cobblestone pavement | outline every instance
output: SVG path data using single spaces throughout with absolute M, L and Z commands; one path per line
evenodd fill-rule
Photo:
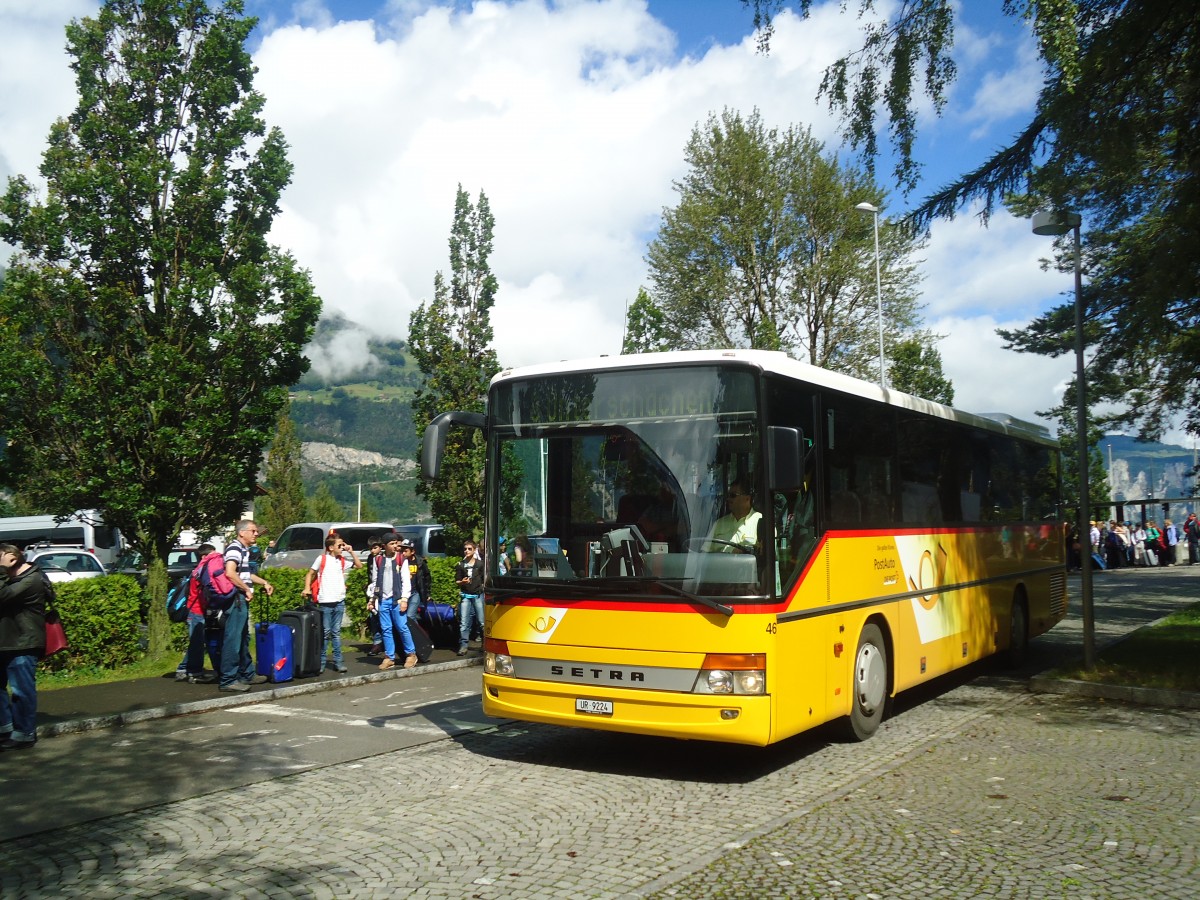
M 0 844 L 0 896 L 10 897 L 379 897 L 557 898 L 653 896 L 692 897 L 1195 897 L 1197 840 L 1200 836 L 1200 714 L 1108 705 L 1026 693 L 1021 683 L 983 676 L 902 711 L 865 744 L 835 744 L 820 730 L 763 750 L 516 725 L 300 774 Z
M 682 742 L 530 725 L 511 724 L 0 843 L 0 897 L 382 897 L 456 898 L 781 897 L 879 898 L 976 897 L 1131 898 L 1196 896 L 1200 811 L 1200 712 L 1150 708 L 1029 693 L 1022 678 L 1001 678 L 977 669 L 909 693 L 871 741 L 844 745 L 823 728 L 764 749 Z M 30 754 L 0 755 L 0 766 L 21 765 Z M 45 802 L 70 803 L 70 784 L 60 797 Z
M 887 772 L 872 774 L 848 789 L 841 787 L 805 813 L 721 855 L 717 861 L 653 894 L 657 897 L 996 898 L 1194 898 L 1200 890 L 1196 848 L 1200 833 L 1200 717 L 1191 712 L 1158 710 L 1048 697 L 1029 697 L 919 747 Z

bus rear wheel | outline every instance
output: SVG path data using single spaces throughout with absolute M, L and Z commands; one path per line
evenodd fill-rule
M 1013 597 L 1010 612 L 1010 624 L 1009 645 L 1003 656 L 1003 661 L 1006 668 L 1013 669 L 1020 668 L 1026 661 L 1029 648 L 1028 615 L 1026 609 L 1024 596 L 1019 593 Z
M 866 740 L 876 732 L 884 717 L 888 703 L 889 665 L 887 647 L 880 629 L 876 624 L 867 624 L 860 635 L 854 659 L 854 668 L 852 674 L 852 708 L 847 724 L 847 737 L 859 741 Z

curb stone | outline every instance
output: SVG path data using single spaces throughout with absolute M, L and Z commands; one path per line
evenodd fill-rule
M 80 733 L 105 728 L 117 727 L 143 721 L 186 715 L 230 707 L 251 705 L 283 698 L 321 692 L 400 678 L 406 678 L 424 674 L 482 665 L 482 656 L 421 665 L 413 669 L 396 668 L 391 670 L 301 684 L 293 683 L 263 690 L 188 702 L 172 703 L 156 707 L 78 719 L 39 726 L 36 733 L 39 739 L 61 735 Z
M 1037 676 L 1031 679 L 1029 686 L 1031 691 L 1121 701 L 1150 706 L 1200 709 L 1200 693 L 1189 692 L 1167 689 L 1147 688 L 1124 685 L 1114 685 L 1041 676 Z
M 1035 675 L 1030 679 L 1029 690 L 1035 692 L 1114 700 L 1150 706 L 1200 709 L 1200 693 L 1158 688 L 1146 688 L 1127 685 L 1117 685 L 1060 678 L 1049 675 Z M 1120 644 L 1140 633 L 1158 625 L 1170 617 L 1171 613 L 1143 625 L 1097 647 L 1097 652 Z

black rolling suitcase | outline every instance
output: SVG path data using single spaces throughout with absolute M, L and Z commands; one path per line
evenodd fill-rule
M 427 663 L 432 656 L 434 647 L 430 637 L 420 623 L 413 619 L 409 619 L 408 624 L 415 648 L 415 653 L 419 663 Z
M 313 604 L 305 604 L 297 609 L 287 610 L 280 614 L 279 622 L 291 629 L 293 636 L 293 676 L 299 678 L 317 676 L 322 670 L 322 658 L 323 628 L 320 610 Z

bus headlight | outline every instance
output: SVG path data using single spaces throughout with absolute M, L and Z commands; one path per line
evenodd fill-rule
M 515 673 L 512 658 L 509 654 L 506 641 L 487 638 L 485 642 L 484 667 L 487 674 L 506 676 L 511 676 Z
M 733 677 L 731 672 L 720 670 L 714 670 L 707 673 L 706 681 L 709 692 L 716 694 L 728 694 L 733 692 Z
M 734 673 L 735 693 L 742 694 L 765 694 L 765 672 L 750 669 L 749 671 L 739 671 Z
M 693 688 L 694 693 L 724 695 L 765 695 L 765 654 L 708 654 Z

